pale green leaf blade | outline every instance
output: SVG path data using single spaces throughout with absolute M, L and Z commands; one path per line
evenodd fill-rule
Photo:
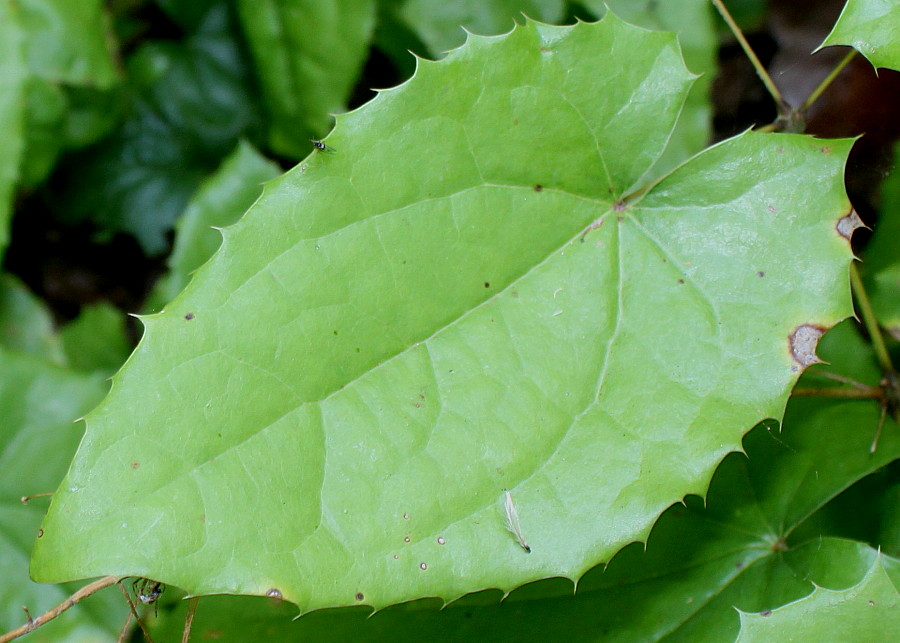
M 542 22 L 555 23 L 562 19 L 565 8 L 564 0 L 496 0 L 489 2 L 478 0 L 458 0 L 452 3 L 441 0 L 398 0 L 394 12 L 428 47 L 431 54 L 437 56 L 465 42 L 465 30 L 482 35 L 494 35 L 508 32 L 517 20 L 521 21 L 523 15 Z
M 27 74 L 23 48 L 24 35 L 16 7 L 8 3 L 0 3 L 0 146 L 3 150 L 0 160 L 0 257 L 4 251 L 9 241 L 9 224 L 16 187 L 19 177 L 19 167 L 24 147 L 24 99 Z
M 4 273 L 0 278 L 0 346 L 10 350 L 30 354 L 61 366 L 65 364 L 65 358 L 60 340 L 54 329 L 51 313 L 44 304 L 17 279 Z
M 23 625 L 26 617 L 21 605 L 26 604 L 34 617 L 62 602 L 75 589 L 71 586 L 58 586 L 33 583 L 28 578 L 28 560 L 48 499 L 44 497 L 36 498 L 26 505 L 19 501 L 22 496 L 53 491 L 59 483 L 82 435 L 82 426 L 73 422 L 99 401 L 108 387 L 100 376 L 75 373 L 46 362 L 42 359 L 0 348 L 0 405 L 4 424 L 0 434 L 0 579 L 0 633 Z M 118 630 L 124 624 L 127 606 L 115 588 L 110 588 L 30 635 L 28 640 L 88 642 L 113 641 Z
M 88 434 L 44 526 L 32 566 L 41 579 L 112 573 L 149 576 L 195 593 L 279 594 L 307 609 L 359 603 L 380 606 L 424 596 L 453 597 L 488 586 L 507 589 L 548 576 L 574 577 L 646 534 L 660 513 L 687 493 L 703 493 L 718 462 L 760 418 L 780 416 L 789 389 L 811 357 L 817 327 L 829 327 L 849 312 L 846 272 L 851 252 L 836 223 L 849 209 L 841 180 L 849 142 L 748 133 L 699 155 L 639 199 L 623 203 L 620 198 L 659 157 L 691 80 L 672 36 L 635 29 L 610 16 L 600 23 L 557 28 L 532 23 L 503 37 L 474 39 L 439 63 L 422 62 L 414 80 L 339 120 L 329 141 L 335 152 L 319 152 L 267 188 L 261 200 L 226 234 L 222 248 L 164 314 L 148 318 L 145 337 L 103 405 L 90 416 Z M 532 554 L 527 554 L 505 526 L 502 489 L 511 489 Z
M 74 370 L 86 372 L 99 372 L 111 376 L 126 360 L 132 347 L 126 332 L 124 313 L 113 305 L 104 302 L 82 307 L 79 317 L 62 328 L 60 335 L 69 366 Z
M 192 197 L 177 224 L 174 248 L 167 262 L 169 273 L 157 284 L 146 305 L 146 310 L 159 311 L 180 292 L 189 281 L 192 273 L 210 258 L 219 247 L 222 236 L 216 228 L 223 228 L 236 222 L 261 194 L 263 183 L 275 178 L 280 172 L 278 166 L 264 157 L 248 143 L 242 141 L 232 154 L 224 160 L 219 169 L 209 178 Z
M 98 88 L 109 88 L 117 82 L 118 78 L 113 44 L 103 0 L 81 0 L 76 3 L 59 0 L 20 0 L 18 4 L 23 27 L 28 35 L 25 47 L 28 66 L 33 74 L 48 81 L 73 85 L 88 85 Z
M 711 3 L 707 0 L 682 0 L 678 2 L 647 2 L 643 0 L 587 0 L 583 4 L 599 17 L 604 15 L 608 7 L 625 21 L 644 28 L 677 33 L 687 66 L 693 72 L 699 75 L 686 100 L 681 116 L 668 144 L 665 153 L 653 169 L 652 176 L 660 176 L 704 148 L 712 137 L 712 114 L 710 94 L 713 79 L 717 72 L 718 39 L 716 34 Z
M 874 66 L 900 70 L 900 5 L 894 0 L 848 0 L 836 24 L 821 46 L 838 45 L 846 45 L 851 46 L 864 55 Z
M 817 588 L 810 596 L 781 608 L 756 614 L 741 613 L 741 631 L 737 641 L 742 642 L 762 641 L 766 643 L 776 642 L 837 640 L 848 643 L 866 643 L 890 640 L 900 632 L 900 562 L 880 555 L 866 576 L 858 585 L 839 591 Z
M 331 114 L 343 111 L 367 55 L 375 19 L 375 0 L 341 0 L 334 2 L 315 0 L 239 0 L 238 7 L 240 18 L 255 60 L 269 119 L 269 144 L 276 153 L 299 159 L 308 154 L 310 137 L 319 137 L 328 129 Z

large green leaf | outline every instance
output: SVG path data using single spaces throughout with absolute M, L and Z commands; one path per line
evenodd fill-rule
M 24 91 L 27 74 L 22 43 L 24 35 L 20 25 L 18 13 L 13 5 L 6 3 L 0 3 L 0 147 L 4 151 L 0 158 L 0 257 L 4 252 L 9 240 L 9 224 L 24 144 Z
M 194 593 L 278 594 L 306 609 L 359 603 L 380 606 L 423 596 L 451 598 L 485 587 L 507 589 L 551 575 L 574 578 L 634 540 L 645 539 L 658 515 L 687 493 L 704 493 L 715 468 L 757 421 L 782 414 L 786 398 L 822 331 L 850 312 L 846 272 L 851 250 L 837 222 L 850 210 L 841 181 L 850 142 L 750 133 L 711 148 L 637 196 L 628 195 L 661 154 L 692 79 L 672 35 L 636 30 L 610 15 L 600 23 L 557 28 L 531 23 L 502 37 L 474 38 L 439 64 L 422 61 L 414 79 L 339 120 L 329 145 L 267 188 L 242 221 L 226 231 L 222 248 L 164 313 L 147 318 L 143 342 L 114 381 L 113 392 L 90 417 L 85 439 L 48 515 L 32 561 L 34 578 L 51 581 L 112 573 L 152 577 Z M 503 489 L 510 489 L 532 554 L 528 555 L 505 526 Z
M 219 247 L 222 237 L 220 232 L 215 229 L 234 224 L 246 210 L 261 195 L 263 183 L 276 177 L 279 173 L 278 166 L 264 158 L 246 142 L 242 142 L 215 173 L 203 185 L 192 198 L 176 227 L 176 238 L 173 251 L 168 260 L 169 273 L 158 283 L 145 308 L 155 312 L 160 310 L 180 292 L 188 282 L 192 273 L 210 258 Z
M 605 567 L 595 568 L 579 582 L 576 596 L 569 582 L 545 581 L 519 589 L 499 605 L 500 592 L 465 597 L 439 611 L 440 605 L 425 601 L 389 608 L 372 616 L 361 610 L 332 610 L 313 613 L 291 623 L 291 609 L 259 600 L 215 597 L 201 599 L 195 633 L 224 641 L 303 640 L 355 641 L 562 640 L 576 641 L 733 640 L 741 624 L 735 606 L 746 611 L 766 611 L 810 594 L 814 584 L 840 590 L 859 582 L 878 554 L 874 548 L 843 538 L 847 525 L 819 522 L 820 508 L 860 478 L 869 480 L 878 469 L 900 456 L 900 436 L 894 423 L 886 427 L 885 440 L 873 458 L 868 447 L 880 413 L 874 403 L 795 398 L 789 404 L 782 433 L 768 424 L 758 426 L 745 439 L 747 457 L 733 453 L 724 461 L 713 478 L 705 504 L 695 497 L 669 509 L 656 524 L 646 547 L 631 544 Z M 878 381 L 878 371 L 871 352 L 848 322 L 830 332 L 822 342 L 822 357 L 833 363 L 827 369 L 871 383 Z M 183 608 L 162 623 L 167 639 L 183 625 Z M 882 547 L 889 541 L 881 539 L 871 544 Z M 810 522 L 819 527 L 814 531 L 804 529 Z M 844 523 L 857 516 L 844 514 Z
M 713 20 L 711 3 L 706 0 L 682 0 L 678 2 L 648 2 L 644 0 L 585 0 L 584 4 L 599 17 L 605 14 L 607 7 L 628 22 L 645 28 L 677 32 L 688 69 L 700 76 L 686 99 L 681 117 L 672 135 L 665 152 L 652 171 L 654 175 L 662 174 L 704 148 L 711 138 L 712 114 L 710 96 L 712 81 L 716 74 L 718 41 Z
M 850 45 L 862 53 L 876 67 L 882 67 L 900 70 L 900 4 L 893 0 L 848 0 L 836 24 L 821 46 L 838 45 Z
M 330 114 L 342 111 L 366 59 L 375 21 L 375 0 L 342 0 L 327 2 L 316 0 L 239 0 L 238 5 L 242 24 L 254 56 L 269 116 L 269 143 L 274 151 L 293 158 L 301 158 L 308 153 L 310 136 L 320 137 L 330 126 Z
M 741 613 L 741 631 L 737 641 L 742 643 L 757 641 L 768 643 L 778 642 L 837 640 L 848 643 L 865 643 L 888 640 L 900 631 L 900 562 L 880 556 L 876 559 L 867 575 L 858 585 L 841 591 L 818 588 L 810 596 L 779 609 L 758 614 Z

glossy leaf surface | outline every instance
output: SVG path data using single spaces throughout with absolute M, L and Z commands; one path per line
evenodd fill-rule
M 818 587 L 810 596 L 782 608 L 757 614 L 741 613 L 742 631 L 737 639 L 738 643 L 812 640 L 838 640 L 850 643 L 868 643 L 872 641 L 888 640 L 900 631 L 900 561 L 879 556 L 866 576 L 859 584 L 839 592 Z
M 203 636 L 217 634 L 224 641 L 326 638 L 335 641 L 491 640 L 654 641 L 734 640 L 741 626 L 736 607 L 746 611 L 765 611 L 807 596 L 816 585 L 842 590 L 859 582 L 878 556 L 873 546 L 884 548 L 895 538 L 893 534 L 870 545 L 846 538 L 846 529 L 856 515 L 845 512 L 840 520 L 822 524 L 818 507 L 829 504 L 860 479 L 866 480 L 900 455 L 900 439 L 896 423 L 886 427 L 885 440 L 874 458 L 868 454 L 871 436 L 879 416 L 873 403 L 794 398 L 788 406 L 783 433 L 769 425 L 759 425 L 743 441 L 748 455 L 730 454 L 715 473 L 705 504 L 695 497 L 670 508 L 655 525 L 646 549 L 640 544 L 630 545 L 605 566 L 592 569 L 579 583 L 574 597 L 571 584 L 560 580 L 544 581 L 516 590 L 500 604 L 501 592 L 489 592 L 465 597 L 441 610 L 439 601 L 424 601 L 392 607 L 375 614 L 351 609 L 317 612 L 291 622 L 292 609 L 263 600 L 212 597 L 202 599 L 195 628 Z M 826 368 L 871 384 L 879 378 L 873 356 L 847 321 L 823 338 L 822 357 L 833 363 Z M 162 624 L 169 638 L 183 623 L 183 609 Z M 820 378 L 809 373 L 804 386 Z
M 603 22 L 566 28 L 532 24 L 499 38 L 476 38 L 439 63 L 422 62 L 414 79 L 339 120 L 328 146 L 267 187 L 260 201 L 226 234 L 223 246 L 165 313 L 147 318 L 144 340 L 114 382 L 112 394 L 89 418 L 87 435 L 51 509 L 33 560 L 34 577 L 47 580 L 117 573 L 152 577 L 194 593 L 278 594 L 306 609 L 355 604 L 382 606 L 424 596 L 451 598 L 486 587 L 508 589 L 551 575 L 574 578 L 648 532 L 661 512 L 688 493 L 704 493 L 715 468 L 758 420 L 781 416 L 788 391 L 811 356 L 817 334 L 850 312 L 846 272 L 851 250 L 836 223 L 850 210 L 841 181 L 850 142 L 748 133 L 707 150 L 637 197 L 627 197 L 662 152 L 691 81 L 673 36 L 636 29 L 609 15 Z M 511 490 L 532 554 L 527 554 L 505 526 L 503 489 Z
M 848 45 L 853 47 L 866 57 L 874 66 L 900 70 L 900 5 L 894 0 L 848 0 L 835 26 L 821 46 Z

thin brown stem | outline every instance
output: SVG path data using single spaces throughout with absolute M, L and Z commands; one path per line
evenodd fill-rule
M 860 314 L 870 336 L 874 350 L 882 370 L 886 373 L 896 373 L 886 346 L 873 309 L 855 262 L 851 264 L 850 271 L 852 290 L 857 302 Z
M 4 634 L 0 635 L 0 643 L 6 643 L 26 634 L 55 618 L 85 598 L 107 587 L 116 583 L 120 580 L 120 576 L 106 576 L 82 587 L 60 604 L 34 619 L 29 618 L 25 625 Z
M 856 49 L 851 48 L 847 54 L 811 94 L 807 98 L 801 106 L 800 111 L 804 112 L 810 108 L 837 76 L 851 61 L 855 57 L 857 53 Z
M 822 370 L 811 370 L 807 372 L 807 376 L 815 376 L 833 380 L 845 384 L 856 387 L 855 388 L 867 390 L 867 389 L 874 388 L 841 375 Z
M 135 604 L 132 600 L 126 588 L 120 582 L 120 587 L 130 608 L 132 614 L 133 614 L 138 625 L 141 629 L 146 639 L 149 643 L 153 643 L 153 640 L 146 628 L 137 611 Z
M 129 611 L 126 621 L 117 639 L 117 643 L 124 643 L 128 637 L 130 633 L 130 627 L 133 616 L 133 612 Z
M 870 453 L 874 454 L 877 449 L 878 444 L 882 431 L 886 417 L 887 411 L 887 405 L 882 405 L 881 414 L 879 422 L 874 436 L 873 441 L 870 447 Z
M 46 492 L 44 493 L 39 493 L 21 497 L 20 500 L 23 504 L 27 504 L 31 500 L 38 497 L 48 497 L 53 495 L 53 492 Z
M 772 80 L 770 76 L 748 43 L 741 30 L 732 17 L 730 13 L 721 0 L 712 0 L 713 4 L 729 27 L 736 38 L 755 69 L 758 75 L 777 104 L 780 110 L 786 105 L 782 95 Z
M 199 600 L 199 597 L 192 597 L 189 601 L 182 638 L 182 643 L 187 643 L 189 642 L 192 625 L 198 604 Z
M 823 388 L 797 388 L 792 391 L 792 396 L 807 396 L 852 399 L 876 400 L 881 401 L 883 398 L 883 391 L 878 387 L 866 387 L 865 389 L 851 388 L 827 387 Z

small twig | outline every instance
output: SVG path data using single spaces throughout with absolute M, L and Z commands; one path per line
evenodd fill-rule
M 857 302 L 860 314 L 870 336 L 872 344 L 882 370 L 886 373 L 896 373 L 879 327 L 877 320 L 855 262 L 851 264 L 850 271 L 852 290 Z
M 817 376 L 829 379 L 861 389 L 865 390 L 874 388 L 843 376 L 828 371 L 816 370 L 811 370 L 807 372 L 807 376 Z
M 882 405 L 880 419 L 874 436 L 873 441 L 870 447 L 870 454 L 874 454 L 877 449 L 878 444 L 882 430 L 884 425 L 887 412 L 887 405 Z
M 135 604 L 131 599 L 131 598 L 124 586 L 120 582 L 120 587 L 129 605 L 131 612 L 134 616 L 137 623 L 141 629 L 146 639 L 149 643 L 153 643 L 153 640 L 137 612 Z
M 883 398 L 883 391 L 878 387 L 866 387 L 865 389 L 832 387 L 827 387 L 823 388 L 797 388 L 792 391 L 792 395 L 796 397 L 802 396 L 825 397 L 835 398 L 876 400 L 881 401 Z
M 831 83 L 846 66 L 855 57 L 857 53 L 856 49 L 851 48 L 849 52 L 819 85 L 806 99 L 798 110 L 805 113 L 815 102 L 828 87 Z
M 787 107 L 782 95 L 772 80 L 770 76 L 748 43 L 741 30 L 732 17 L 730 13 L 721 0 L 712 0 L 714 5 L 737 39 L 743 50 L 750 60 L 758 75 L 779 107 L 780 112 Z
M 4 634 L 0 635 L 0 643 L 6 643 L 26 634 L 55 618 L 85 598 L 107 587 L 116 583 L 120 580 L 120 576 L 106 576 L 82 587 L 60 604 L 36 618 L 29 617 L 25 625 Z
M 53 495 L 53 492 L 46 492 L 44 493 L 39 493 L 21 497 L 20 500 L 23 504 L 27 504 L 31 500 L 38 497 L 48 497 Z
M 117 639 L 117 643 L 124 643 L 126 639 L 130 633 L 130 625 L 133 617 L 133 613 L 129 610 L 126 621 Z
M 182 639 L 182 643 L 188 643 L 189 641 L 193 621 L 199 600 L 199 597 L 194 597 L 189 600 Z

